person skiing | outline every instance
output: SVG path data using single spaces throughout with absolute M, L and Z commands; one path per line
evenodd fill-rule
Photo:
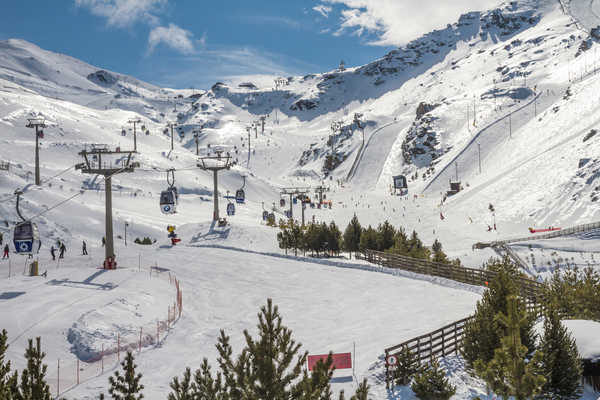
M 2 259 L 6 258 L 9 258 L 9 247 L 7 243 L 4 248 L 3 255 Z
M 88 255 L 86 243 L 85 241 L 82 241 L 82 255 Z
M 102 247 L 104 247 L 106 243 L 106 239 L 103 235 L 102 240 Z
M 56 252 L 56 250 L 52 244 L 50 251 L 52 258 L 53 262 L 56 258 L 55 250 Z
M 0 246 L 2 246 L 3 242 L 3 235 L 1 231 L 0 233 Z
M 59 258 L 61 259 L 64 258 L 64 254 L 66 250 L 66 248 L 64 244 L 65 243 L 61 243 L 60 250 Z

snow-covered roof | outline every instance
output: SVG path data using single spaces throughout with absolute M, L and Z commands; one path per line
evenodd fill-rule
M 600 323 L 598 322 L 587 320 L 564 320 L 563 323 L 575 338 L 580 355 L 584 359 L 600 359 Z

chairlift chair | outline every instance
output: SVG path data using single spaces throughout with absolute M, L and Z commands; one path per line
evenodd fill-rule
M 122 136 L 126 136 L 126 130 L 124 129 L 122 129 L 121 134 Z
M 294 197 L 293 200 L 293 204 L 297 204 L 298 199 L 296 198 L 298 197 Z
M 43 131 L 39 131 L 38 134 L 38 138 L 43 139 L 44 139 L 44 133 Z
M 16 252 L 19 254 L 35 254 L 39 253 L 39 248 L 41 247 L 41 243 L 38 229 L 36 224 L 29 221 L 25 221 L 16 225 L 13 232 L 13 240 Z
M 263 220 L 265 221 L 267 220 L 269 216 L 269 212 L 267 211 L 263 211 L 262 216 Z
M 280 199 L 280 207 L 285 207 L 286 204 L 285 199 L 281 198 L 283 199 Z

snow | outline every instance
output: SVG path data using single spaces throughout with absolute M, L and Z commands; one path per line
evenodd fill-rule
M 597 360 L 600 356 L 600 324 L 599 322 L 584 320 L 564 320 L 563 323 L 571 333 L 576 341 L 578 350 L 581 358 L 591 360 Z
M 165 274 L 173 273 L 182 281 L 185 312 L 159 344 L 146 343 L 137 358 L 147 389 L 146 398 L 165 398 L 170 378 L 207 356 L 214 364 L 216 336 L 222 327 L 232 336 L 236 350 L 241 348 L 241 330 L 255 327 L 258 309 L 271 296 L 297 338 L 310 352 L 349 351 L 356 342 L 357 377 L 368 377 L 375 398 L 412 398 L 409 389 L 388 394 L 381 383 L 383 349 L 471 314 L 482 289 L 400 271 L 384 269 L 354 260 L 285 256 L 277 246 L 276 230 L 262 223 L 262 210 L 274 211 L 279 220 L 287 207 L 278 207 L 282 187 L 329 186 L 333 209 L 306 209 L 306 221 L 335 221 L 342 229 L 355 214 L 364 226 L 377 225 L 386 219 L 410 233 L 414 228 L 427 246 L 438 238 L 451 258 L 459 257 L 465 266 L 478 267 L 495 253 L 490 249 L 472 251 L 473 243 L 527 235 L 527 227 L 570 226 L 599 220 L 600 135 L 583 140 L 598 125 L 600 78 L 597 72 L 597 43 L 581 54 L 579 46 L 588 35 L 571 22 L 598 2 L 572 0 L 565 15 L 560 4 L 549 0 L 528 0 L 500 5 L 490 12 L 465 14 L 458 22 L 416 40 L 364 66 L 286 79 L 287 84 L 274 91 L 272 76 L 246 76 L 205 91 L 165 89 L 13 39 L 0 43 L 0 159 L 11 162 L 10 171 L 0 171 L 0 229 L 7 241 L 16 220 L 14 189 L 23 188 L 22 213 L 34 217 L 42 235 L 41 270 L 48 270 L 48 279 L 22 276 L 25 259 L 11 254 L 11 278 L 6 260 L 0 264 L 0 319 L 9 332 L 10 355 L 19 369 L 27 339 L 41 334 L 48 361 L 93 358 L 118 335 L 135 340 L 137 329 L 165 319 L 174 294 Z M 137 135 L 139 168 L 134 173 L 113 176 L 114 229 L 119 267 L 116 271 L 98 272 L 104 254 L 99 242 L 104 233 L 104 182 L 99 176 L 83 175 L 72 166 L 83 161 L 77 153 L 94 142 L 130 150 L 133 141 L 128 119 L 139 116 L 151 133 Z M 511 248 L 526 262 L 529 275 L 542 279 L 568 264 L 598 268 L 597 234 L 511 244 Z M 220 208 L 224 214 L 227 193 L 234 194 L 246 177 L 246 205 L 238 204 L 227 228 L 216 228 L 212 222 L 213 176 L 198 169 L 194 130 L 200 129 L 198 148 L 203 156 L 219 145 L 225 146 L 238 164 L 219 175 Z M 403 144 L 421 102 L 440 105 L 430 112 L 441 156 L 428 165 L 407 164 L 402 155 Z M 459 387 L 456 398 L 485 397 L 484 385 L 470 378 L 458 358 L 444 361 L 451 377 Z M 42 187 L 32 184 L 34 133 L 24 125 L 31 116 L 42 116 L 48 121 L 40 151 Z M 166 170 L 173 167 L 180 198 L 177 214 L 162 215 L 157 195 L 167 187 Z M 106 386 L 112 363 L 104 373 L 65 393 L 68 399 L 91 398 Z M 336 135 L 336 146 L 345 159 L 335 171 L 324 173 L 323 163 L 332 150 L 328 143 L 332 121 L 341 121 L 345 133 Z M 388 193 L 392 175 L 409 176 L 409 196 L 393 197 Z M 67 258 L 59 264 L 49 261 L 48 249 L 58 238 L 67 244 Z M 456 167 L 465 190 L 440 202 Z M 251 131 L 249 155 L 247 126 L 266 114 L 265 133 Z M 182 242 L 174 249 L 166 237 L 166 225 L 175 224 Z M 364 114 L 365 146 L 361 152 L 362 133 L 353 123 L 354 113 Z M 169 135 L 162 132 L 169 121 L 178 122 L 173 152 Z M 151 247 L 132 244 L 136 237 L 157 239 Z M 77 256 L 82 239 L 87 241 L 91 257 Z M 154 264 L 168 271 L 151 278 L 148 268 Z M 334 389 L 351 389 L 352 384 L 335 383 Z M 294 205 L 294 217 L 300 218 L 300 205 Z M 495 219 L 498 231 L 486 232 Z M 251 81 L 257 89 L 238 86 Z M 494 20 L 511 21 L 503 28 Z M 123 241 L 127 221 L 127 248 Z M 594 19 L 582 22 L 593 28 Z M 495 216 L 487 209 L 493 203 Z

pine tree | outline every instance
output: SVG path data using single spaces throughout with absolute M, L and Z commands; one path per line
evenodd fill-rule
M 396 234 L 396 231 L 392 225 L 386 220 L 384 223 L 379 225 L 377 231 L 377 249 L 380 251 L 384 251 L 389 249 L 393 247 L 394 243 L 394 239 Z
M 134 358 L 132 353 L 128 351 L 124 360 L 121 364 L 124 374 L 122 375 L 116 370 L 114 376 L 109 377 L 109 381 L 110 385 L 109 392 L 113 400 L 139 400 L 144 398 L 143 394 L 141 393 L 145 386 L 139 383 L 142 376 L 141 372 L 136 375 L 136 370 L 137 366 L 134 362 Z
M 171 381 L 170 386 L 173 392 L 168 395 L 168 400 L 194 400 L 193 387 L 193 382 L 191 376 L 191 369 L 187 367 L 180 382 L 177 377 L 173 378 L 172 383 Z
M 280 227 L 281 231 L 277 233 L 277 237 L 279 248 L 284 249 L 285 249 L 285 254 L 287 255 L 288 248 L 290 247 L 290 236 L 289 232 L 287 228 L 286 228 L 281 229 Z
M 446 264 L 450 262 L 449 261 L 446 255 L 443 251 L 442 249 L 442 245 L 436 238 L 432 246 L 433 255 L 432 260 L 432 261 Z
M 341 233 L 334 221 L 331 221 L 328 228 L 328 240 L 327 238 L 328 245 L 328 249 L 335 255 L 339 254 L 341 246 Z
M 343 235 L 343 246 L 344 250 L 350 252 L 350 259 L 352 256 L 352 252 L 357 252 L 360 247 L 360 241 L 362 229 L 361 225 L 355 213 L 350 222 L 346 228 Z
M 441 369 L 438 362 L 434 359 L 427 368 L 424 369 L 415 376 L 411 388 L 418 398 L 424 400 L 447 400 L 454 395 L 456 391 L 456 387 L 450 384 L 443 369 Z
M 414 376 L 421 371 L 421 367 L 417 359 L 415 354 L 412 352 L 405 346 L 399 354 L 397 354 L 397 364 L 395 369 L 393 372 L 393 378 L 396 385 L 401 386 L 405 386 L 409 384 Z
M 508 297 L 518 295 L 518 288 L 515 282 L 518 272 L 514 265 L 506 258 L 502 260 L 491 260 L 486 264 L 485 268 L 496 273 L 494 279 L 489 282 L 488 290 L 485 291 L 481 299 L 477 303 L 474 318 L 465 325 L 462 354 L 469 366 L 472 367 L 477 359 L 487 363 L 494 357 L 495 350 L 501 346 L 501 340 L 505 333 L 505 328 L 497 322 L 496 317 L 499 312 L 506 314 L 508 305 L 507 301 Z M 528 357 L 535 349 L 535 340 L 536 336 L 533 330 L 535 320 L 533 316 L 529 316 L 526 323 L 521 328 L 521 341 L 528 349 Z M 517 299 L 519 309 L 525 310 L 525 305 Z
M 556 308 L 550 307 L 546 314 L 544 324 L 544 334 L 540 343 L 539 348 L 542 353 L 542 368 L 546 383 L 544 384 L 540 398 L 556 400 L 562 399 L 567 400 L 579 399 L 582 392 L 581 381 L 582 371 L 582 367 L 576 343 L 566 328 L 561 322 Z
M 0 333 L 0 399 L 5 400 L 10 400 L 14 398 L 13 395 L 17 392 L 18 378 L 16 371 L 12 376 L 11 373 L 11 365 L 10 360 L 5 361 L 6 353 L 8 346 L 7 342 L 8 338 L 7 331 L 3 329 Z
M 370 226 L 368 228 L 363 230 L 361 234 L 360 241 L 360 251 L 369 250 L 377 250 L 377 231 Z
M 539 394 L 545 379 L 540 369 L 541 361 L 543 356 L 541 351 L 537 351 L 531 360 L 527 362 L 528 348 L 521 343 L 521 328 L 527 325 L 529 316 L 521 309 L 515 296 L 509 296 L 508 301 L 508 314 L 498 313 L 496 319 L 506 330 L 507 334 L 502 338 L 501 347 L 496 349 L 493 359 L 487 363 L 481 360 L 475 361 L 475 369 L 478 375 L 482 377 L 493 391 L 507 399 L 512 395 L 517 400 L 525 400 Z
M 184 394 L 191 393 L 194 400 L 266 399 L 331 400 L 330 380 L 333 372 L 332 366 L 333 360 L 331 353 L 326 360 L 318 362 L 310 374 L 304 370 L 308 352 L 300 352 L 301 345 L 292 339 L 292 331 L 283 325 L 277 306 L 273 306 L 270 298 L 258 315 L 258 338 L 252 338 L 247 331 L 244 331 L 246 345 L 240 354 L 234 358 L 229 336 L 222 330 L 217 344 L 219 371 L 214 379 L 206 358 L 194 375 L 194 382 L 190 384 L 191 390 L 184 389 L 189 375 L 186 371 L 181 382 L 170 385 L 174 391 L 169 400 L 185 400 Z M 368 386 L 365 381 L 359 387 L 352 400 L 367 400 Z M 342 393 L 339 399 L 344 399 Z
M 294 255 L 297 256 L 297 250 L 303 248 L 304 238 L 304 232 L 301 226 L 292 220 L 292 224 L 290 230 L 290 238 L 291 246 L 294 250 Z
M 41 351 L 41 338 L 37 336 L 35 348 L 33 345 L 33 340 L 29 338 L 28 347 L 25 353 L 25 357 L 27 361 L 27 367 L 22 371 L 19 389 L 20 394 L 14 397 L 22 400 L 51 400 L 50 388 L 45 379 L 47 369 L 47 365 L 43 364 L 43 360 L 45 353 Z

